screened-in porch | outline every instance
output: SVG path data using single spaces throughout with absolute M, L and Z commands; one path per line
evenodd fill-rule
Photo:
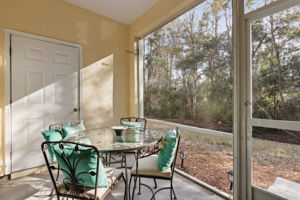
M 300 111 L 300 38 L 300 5 L 298 0 L 137 0 L 89 1 L 75 0 L 32 0 L 26 1 L 0 0 L 0 131 L 0 196 L 6 199 L 43 199 L 62 198 L 115 199 L 234 199 L 242 200 L 295 199 L 300 198 Z

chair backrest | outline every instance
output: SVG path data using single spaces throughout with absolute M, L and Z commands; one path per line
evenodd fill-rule
M 127 117 L 125 118 L 121 118 L 120 120 L 120 124 L 122 124 L 122 121 L 127 122 L 143 122 L 144 126 L 143 129 L 145 129 L 147 124 L 147 120 L 145 118 L 133 117 Z
M 97 190 L 100 159 L 100 154 L 97 148 L 91 145 L 88 145 L 71 142 L 61 141 L 56 142 L 43 142 L 41 146 L 47 167 L 57 195 L 65 197 L 85 199 L 91 199 L 91 196 L 86 196 L 85 192 L 88 189 L 92 189 L 90 184 L 87 188 L 85 177 L 91 177 L 95 180 L 95 184 L 92 188 L 95 188 L 94 199 L 96 199 L 97 195 Z M 80 166 L 87 165 L 86 160 L 90 156 L 95 158 L 97 163 L 95 169 L 90 170 L 86 171 L 79 169 Z M 50 163 L 47 155 L 46 150 L 49 146 L 54 151 L 58 161 L 58 167 Z M 53 170 L 57 170 L 57 172 L 62 171 L 64 176 L 63 183 L 61 183 L 54 179 Z M 84 151 L 84 157 L 80 156 L 80 151 Z
M 72 126 L 75 126 L 81 123 L 81 122 L 84 123 L 82 122 L 84 121 L 80 120 L 75 121 L 77 120 L 73 121 L 69 121 L 57 123 L 50 124 L 49 126 L 49 130 L 57 129 L 61 130 L 64 124 L 69 123 L 71 123 Z

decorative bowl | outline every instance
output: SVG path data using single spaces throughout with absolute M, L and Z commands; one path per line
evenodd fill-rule
M 124 132 L 129 128 L 125 126 L 115 126 L 111 127 L 113 131 L 114 131 L 117 136 L 121 136 L 125 133 Z

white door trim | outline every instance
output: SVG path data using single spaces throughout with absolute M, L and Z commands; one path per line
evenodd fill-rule
M 4 131 L 5 149 L 5 159 L 4 157 L 5 166 L 4 175 L 9 175 L 12 171 L 12 140 L 11 135 L 12 137 L 11 125 L 12 121 L 11 120 L 11 69 L 10 63 L 11 59 L 10 53 L 11 47 L 11 36 L 14 35 L 20 36 L 33 39 L 49 42 L 68 46 L 78 48 L 79 50 L 79 64 L 78 68 L 79 74 L 79 78 L 78 82 L 79 82 L 78 92 L 79 92 L 78 99 L 80 106 L 79 112 L 80 119 L 83 119 L 84 110 L 83 109 L 83 90 L 82 77 L 82 73 L 81 69 L 83 68 L 83 49 L 82 45 L 77 44 L 69 42 L 58 40 L 42 36 L 35 35 L 8 29 L 5 29 L 4 57 L 4 79 L 5 88 L 4 86 L 5 94 L 5 127 Z
M 271 3 L 260 8 L 254 10 L 246 14 L 245 15 L 245 19 L 250 21 L 251 22 L 255 20 L 263 18 L 274 14 L 279 12 L 290 8 L 298 5 L 299 4 L 299 0 L 283 0 L 279 1 L 275 1 Z
M 135 43 L 136 43 L 136 48 L 138 53 L 139 54 L 135 55 L 137 60 L 137 75 L 138 97 L 138 116 L 142 118 L 144 118 L 144 77 L 144 62 L 143 58 L 144 56 L 143 43 L 143 39 L 139 38 Z
M 245 27 L 244 27 L 246 35 L 246 60 L 245 60 L 247 71 L 246 83 L 247 87 L 246 91 L 247 93 L 246 103 L 247 105 L 247 153 L 248 157 L 247 161 L 248 173 L 250 179 L 249 183 L 251 188 L 248 187 L 248 191 L 252 191 L 253 196 L 259 192 L 263 192 L 271 197 L 275 195 L 268 191 L 256 186 L 252 184 L 253 177 L 252 168 L 252 156 L 253 152 L 252 145 L 253 145 L 252 138 L 252 128 L 253 126 L 269 128 L 281 129 L 294 130 L 298 131 L 300 126 L 300 122 L 296 121 L 279 120 L 261 119 L 253 118 L 252 113 L 253 100 L 252 95 L 253 90 L 252 85 L 252 54 L 251 56 L 252 48 L 252 37 L 251 22 L 277 13 L 293 7 L 299 5 L 299 0 L 282 0 L 280 1 L 276 1 L 250 12 L 245 15 Z M 280 197 L 275 196 L 279 199 Z

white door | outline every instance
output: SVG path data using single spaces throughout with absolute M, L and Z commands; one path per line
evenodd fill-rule
M 69 46 L 15 35 L 11 36 L 11 86 L 12 146 L 12 172 L 39 166 L 46 163 L 45 162 L 41 152 L 41 144 L 44 139 L 41 134 L 41 130 L 47 129 L 50 123 L 59 122 L 63 122 L 69 120 L 79 120 L 79 112 L 75 112 L 79 107 L 79 58 L 79 48 Z

